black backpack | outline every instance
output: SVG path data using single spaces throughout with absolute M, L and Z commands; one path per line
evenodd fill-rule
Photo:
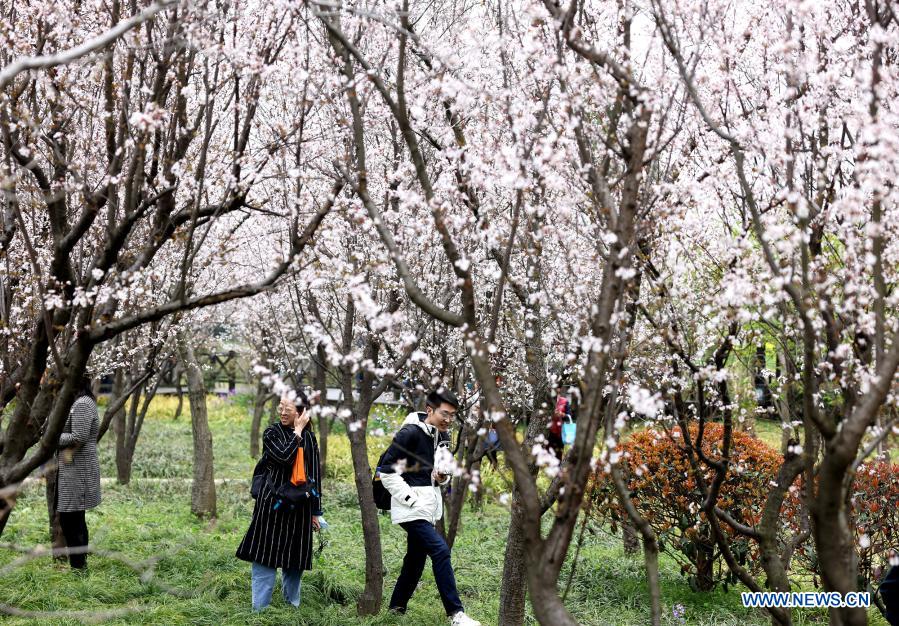
M 386 449 L 380 456 L 372 478 L 372 490 L 375 506 L 382 511 L 389 511 L 391 508 L 391 494 L 384 486 L 380 478 L 379 469 L 387 453 Z

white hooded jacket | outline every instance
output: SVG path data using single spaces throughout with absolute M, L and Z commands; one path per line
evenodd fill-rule
M 434 472 L 431 473 L 431 486 L 410 486 L 399 473 L 381 473 L 380 477 L 383 485 L 391 495 L 391 518 L 393 525 L 418 520 L 424 520 L 435 525 L 443 516 L 443 504 L 440 486 L 445 484 L 450 480 L 449 476 L 439 483 L 436 482 Z M 448 448 L 449 442 L 440 440 L 438 430 L 419 418 L 420 413 L 410 413 L 403 423 L 403 427 L 409 424 L 413 424 L 420 428 L 433 442 L 435 459 L 438 454 L 438 448 L 443 447 Z

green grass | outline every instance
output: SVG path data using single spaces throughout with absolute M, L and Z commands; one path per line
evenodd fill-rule
M 764 419 L 757 419 L 754 424 L 755 433 L 757 437 L 775 450 L 780 451 L 783 428 L 780 422 Z
M 92 544 L 153 568 L 146 582 L 130 568 L 106 556 L 91 555 L 89 574 L 80 577 L 46 556 L 12 568 L 16 553 L 0 550 L 0 603 L 29 611 L 107 610 L 133 606 L 135 611 L 108 621 L 114 624 L 286 624 L 375 626 L 391 624 L 423 626 L 447 624 L 429 569 L 404 618 L 383 614 L 365 619 L 355 616 L 354 601 L 364 582 L 361 528 L 346 437 L 337 432 L 329 442 L 329 466 L 324 501 L 330 528 L 326 534 L 329 543 L 303 578 L 302 605 L 298 610 L 285 606 L 277 591 L 272 607 L 259 616 L 250 612 L 249 565 L 233 556 L 248 523 L 252 506 L 247 483 L 254 463 L 248 454 L 249 404 L 246 398 L 210 401 L 210 420 L 214 438 L 217 477 L 229 479 L 217 488 L 219 517 L 213 526 L 195 519 L 189 512 L 189 482 L 181 480 L 145 480 L 149 478 L 189 478 L 191 440 L 189 414 L 173 421 L 174 403 L 169 399 L 155 400 L 137 448 L 132 483 L 128 486 L 105 484 L 103 505 L 87 514 Z M 623 555 L 620 538 L 599 529 L 587 533 L 566 603 L 581 625 L 641 625 L 647 623 L 647 596 L 642 559 Z M 486 624 L 495 624 L 509 512 L 488 496 L 481 511 L 466 510 L 453 556 L 460 594 L 468 612 Z M 763 614 L 740 607 L 738 588 L 694 594 L 680 575 L 676 562 L 662 555 L 661 572 L 665 624 L 753 626 L 768 623 Z M 47 542 L 47 514 L 42 485 L 33 485 L 21 496 L 1 540 L 27 548 Z M 381 523 L 386 575 L 384 595 L 388 598 L 405 550 L 405 534 L 382 516 Z M 78 620 L 49 616 L 43 619 L 6 618 L 8 624 L 78 624 Z M 112 434 L 100 447 L 104 476 L 114 476 Z M 504 479 L 485 468 L 485 481 L 493 493 L 504 490 Z M 821 612 L 799 614 L 797 624 L 827 623 Z M 386 437 L 374 439 L 369 453 L 375 458 L 388 441 Z M 674 620 L 671 609 L 680 603 L 686 610 L 686 623 Z M 185 598 L 163 591 L 162 584 L 176 588 Z M 562 582 L 569 580 L 570 562 L 563 571 Z

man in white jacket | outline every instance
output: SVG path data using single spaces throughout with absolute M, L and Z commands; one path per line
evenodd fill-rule
M 430 555 L 435 578 L 444 607 L 454 626 L 480 626 L 480 622 L 466 616 L 458 594 L 448 546 L 434 526 L 443 514 L 442 497 L 439 486 L 449 481 L 452 472 L 440 461 L 444 458 L 450 458 L 448 433 L 459 407 L 459 400 L 450 390 L 431 391 L 427 398 L 426 413 L 410 413 L 388 449 L 378 468 L 381 482 L 391 495 L 391 517 L 393 523 L 402 526 L 407 533 L 407 553 L 389 605 L 391 611 L 404 613 L 423 572 L 426 559 Z

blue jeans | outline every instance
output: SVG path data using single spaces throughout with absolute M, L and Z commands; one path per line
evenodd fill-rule
M 458 594 L 448 546 L 432 524 L 422 519 L 400 524 L 407 531 L 407 549 L 400 574 L 391 597 L 390 608 L 404 613 L 409 601 L 415 590 L 423 572 L 426 559 L 430 555 L 435 580 L 447 615 L 452 615 L 464 609 Z
M 275 584 L 277 570 L 257 563 L 253 562 L 251 568 L 252 607 L 254 611 L 260 611 L 270 605 Z M 282 589 L 284 600 L 295 607 L 299 607 L 302 569 L 286 569 L 282 568 Z

